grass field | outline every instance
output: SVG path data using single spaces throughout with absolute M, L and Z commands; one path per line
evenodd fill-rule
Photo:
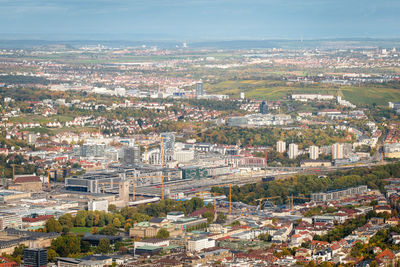
M 71 229 L 70 232 L 73 233 L 79 234 L 80 233 L 90 233 L 91 229 L 90 227 L 75 227 Z M 98 227 L 98 230 L 100 230 L 104 227 Z
M 371 84 L 358 87 L 356 86 L 345 86 L 341 87 L 322 84 L 322 85 L 293 84 L 279 81 L 257 80 L 240 80 L 238 81 L 226 81 L 215 84 L 206 84 L 205 89 L 211 93 L 226 94 L 233 98 L 238 98 L 241 92 L 245 92 L 245 96 L 251 98 L 270 100 L 276 100 L 285 99 L 290 93 L 314 93 L 331 94 L 336 95 L 340 87 L 345 99 L 357 105 L 364 104 L 370 104 L 375 103 L 381 105 L 386 105 L 388 101 L 396 102 L 400 101 L 400 89 L 388 88 L 379 85 L 375 86 Z

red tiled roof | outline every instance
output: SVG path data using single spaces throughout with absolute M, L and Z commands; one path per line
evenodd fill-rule
M 37 176 L 21 176 L 23 177 L 18 177 L 15 179 L 15 183 L 22 183 L 37 182 L 41 182 L 40 178 Z
M 376 256 L 376 259 L 387 258 L 393 259 L 395 256 L 395 254 L 391 251 L 387 249 L 385 250 Z
M 23 217 L 22 220 L 24 222 L 29 222 L 31 223 L 41 221 L 45 221 L 55 216 L 52 215 L 41 215 L 34 218 L 28 217 Z

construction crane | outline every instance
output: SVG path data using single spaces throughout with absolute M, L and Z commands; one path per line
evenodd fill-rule
M 281 196 L 275 196 L 271 197 L 268 197 L 257 199 L 254 200 L 259 202 L 258 206 L 259 204 L 259 210 L 261 210 L 261 205 L 263 200 L 277 199 L 278 197 L 280 200 Z
M 164 176 L 162 175 L 160 176 L 145 176 L 141 177 L 129 176 L 126 178 L 132 179 L 133 187 L 133 202 L 135 199 L 135 179 L 140 178 L 160 178 L 161 180 L 161 200 L 164 200 Z
M 223 184 L 221 185 L 216 185 L 216 187 L 230 186 L 229 187 L 229 215 L 231 215 L 232 211 L 232 184 Z
M 289 209 L 291 211 L 295 210 L 294 209 L 294 199 L 297 199 L 310 200 L 310 198 L 298 196 L 292 196 L 294 195 L 288 197 Z
M 147 165 L 149 161 L 148 160 L 148 153 L 147 155 L 148 148 L 148 144 L 146 143 L 143 145 L 142 145 L 138 143 L 136 144 L 140 147 L 144 147 L 144 161 Z
M 99 185 L 102 185 L 102 194 L 105 194 L 105 185 L 108 184 L 112 185 L 117 184 L 119 184 L 119 181 L 114 181 L 116 182 L 98 182 Z
M 198 192 L 203 199 L 204 201 L 204 194 L 208 193 L 214 196 L 213 200 L 214 198 L 213 206 L 214 204 L 214 212 L 216 212 L 216 198 L 217 194 L 216 192 L 204 191 L 200 191 L 202 192 Z
M 161 166 L 164 166 L 165 162 L 164 164 L 164 153 L 165 155 L 164 146 L 164 137 L 161 137 L 161 145 L 160 154 L 161 158 L 160 160 Z

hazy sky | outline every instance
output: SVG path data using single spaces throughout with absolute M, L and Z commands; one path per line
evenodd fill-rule
M 302 38 L 362 37 L 400 37 L 400 0 L 174 0 L 9 0 L 0 0 L 0 39 L 42 38 L 49 39 L 123 39 L 127 40 L 144 39 L 204 40 L 211 39 L 273 39 L 279 38 L 298 39 Z

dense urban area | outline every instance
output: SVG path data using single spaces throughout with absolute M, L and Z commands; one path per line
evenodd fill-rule
M 102 44 L 47 44 L 0 48 L 0 266 L 56 266 L 60 267 L 145 266 L 400 266 L 400 51 L 395 45 L 379 45 L 340 41 L 299 47 L 285 43 L 269 48 L 228 47 L 194 46 L 187 42 L 169 46 L 143 44 L 135 46 Z

